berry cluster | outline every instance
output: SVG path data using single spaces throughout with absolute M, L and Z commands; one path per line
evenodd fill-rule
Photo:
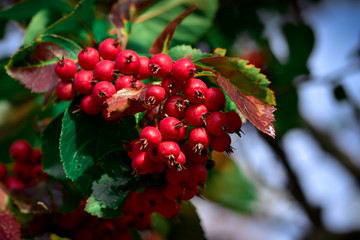
M 105 119 L 109 121 L 114 121 L 120 119 L 112 115 L 108 116 L 107 105 L 105 101 L 117 91 L 126 88 L 139 88 L 144 84 L 142 80 L 152 77 L 161 80 L 161 84 L 154 84 L 146 89 L 144 103 L 148 107 L 146 113 L 152 112 L 152 121 L 145 124 L 138 139 L 131 141 L 127 147 L 128 155 L 131 159 L 135 175 L 151 174 L 162 177 L 165 183 L 158 186 L 149 186 L 142 192 L 132 192 L 123 207 L 124 219 L 134 219 L 134 215 L 146 219 L 153 212 L 159 213 L 166 217 L 172 217 L 179 211 L 182 200 L 189 200 L 199 193 L 199 189 L 203 189 L 207 176 L 207 167 L 212 167 L 214 162 L 208 157 L 210 150 L 232 153 L 230 133 L 240 134 L 242 123 L 239 115 L 234 111 L 224 112 L 226 98 L 224 93 L 221 89 L 214 87 L 208 87 L 204 81 L 196 78 L 196 67 L 190 59 L 181 58 L 174 62 L 168 54 L 158 53 L 150 59 L 146 57 L 140 57 L 132 50 L 120 50 L 119 41 L 112 39 L 106 39 L 99 46 L 98 50 L 88 47 L 83 49 L 78 56 L 78 61 L 82 70 L 76 73 L 76 63 L 66 58 L 58 61 L 55 70 L 61 80 L 57 86 L 56 93 L 58 98 L 64 100 L 70 100 L 74 98 L 77 92 L 83 95 L 81 102 L 80 109 L 87 114 L 94 115 L 101 112 Z
M 42 166 L 41 162 L 42 156 L 40 149 L 36 148 L 33 149 L 29 143 L 25 140 L 20 139 L 13 142 L 10 148 L 10 155 L 15 163 L 13 169 L 13 175 L 7 177 L 8 171 L 5 165 L 0 163 L 0 181 L 9 189 L 18 189 L 20 190 L 26 187 L 31 186 L 44 179 L 48 177 L 42 170 Z

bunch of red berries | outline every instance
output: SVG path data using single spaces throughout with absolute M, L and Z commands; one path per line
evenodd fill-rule
M 31 186 L 44 179 L 48 177 L 42 170 L 42 166 L 41 161 L 43 156 L 42 155 L 40 149 L 36 148 L 33 149 L 29 143 L 25 140 L 20 139 L 13 142 L 10 148 L 10 155 L 15 163 L 13 169 L 13 175 L 7 177 L 8 171 L 5 165 L 0 163 L 0 181 L 9 189 L 18 189 L 20 190 L 26 187 Z

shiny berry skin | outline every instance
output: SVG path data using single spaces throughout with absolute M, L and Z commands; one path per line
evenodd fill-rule
M 185 155 L 181 150 L 180 153 L 178 157 L 175 161 L 174 166 L 168 166 L 170 167 L 174 167 L 179 171 L 183 170 L 185 167 L 186 161 L 186 157 Z
M 182 205 L 175 202 L 177 201 L 170 200 L 165 198 L 162 205 L 160 205 L 156 212 L 165 217 L 166 218 L 170 218 L 175 216 L 180 210 L 181 206 Z
M 162 141 L 159 145 L 157 149 L 157 155 L 161 161 L 162 161 L 165 163 L 171 165 L 169 166 L 174 166 L 175 162 L 175 161 L 178 157 L 180 153 L 180 148 L 179 146 L 176 142 L 172 141 Z
M 13 189 L 21 190 L 25 188 L 27 186 L 15 176 L 13 176 L 15 175 L 11 176 L 5 181 L 4 185 L 10 190 L 15 190 Z
M 116 57 L 120 51 L 120 44 L 119 40 L 110 38 L 106 39 L 100 43 L 98 48 L 100 56 L 104 59 L 109 60 L 115 60 L 116 58 Z
M 173 69 L 172 69 L 174 77 L 179 80 L 185 82 L 194 77 L 196 70 L 194 63 L 190 60 L 185 58 L 179 58 L 173 65 Z
M 187 104 L 184 97 L 181 95 L 172 95 L 174 96 L 170 96 L 164 105 L 164 112 L 169 116 L 177 118 L 180 118 L 183 114 L 184 113 L 187 106 Z
M 166 171 L 165 175 L 168 182 L 173 185 L 182 185 L 186 182 L 188 181 L 189 176 L 189 172 L 188 168 L 183 169 L 180 171 L 179 172 L 177 168 L 167 168 Z
M 126 88 L 137 88 L 135 89 L 141 88 L 144 84 L 139 80 L 134 79 L 132 76 L 125 75 L 120 77 L 116 80 L 115 85 L 116 90 L 120 90 Z
M 238 113 L 234 111 L 229 111 L 225 113 L 227 118 L 228 118 L 228 130 L 227 128 L 228 133 L 235 133 L 239 134 L 239 133 L 241 130 L 242 122 L 240 117 Z
M 189 80 L 188 80 L 184 86 L 183 89 L 183 93 L 184 95 L 190 102 L 195 103 L 202 103 L 205 98 L 207 91 L 207 87 L 205 83 L 202 80 L 193 78 Z
M 97 102 L 101 104 L 103 103 L 114 94 L 116 93 L 116 90 L 114 85 L 110 82 L 105 81 L 101 81 L 96 84 L 93 89 L 92 94 L 94 98 Z
M 207 172 L 206 167 L 202 164 L 192 164 L 189 168 L 189 177 L 187 182 L 186 182 L 188 186 L 193 187 L 198 187 L 196 186 L 204 187 L 206 179 L 207 179 Z
M 160 86 L 156 85 L 153 85 L 147 89 L 145 95 L 145 101 L 147 105 L 152 106 L 156 106 L 160 104 L 165 98 L 166 97 L 166 93 L 164 89 Z
M 142 80 L 149 78 L 152 74 L 149 69 L 149 63 L 150 59 L 149 58 L 145 56 L 138 57 L 140 62 L 139 68 L 135 74 L 134 75 L 135 79 Z
M 173 64 L 173 62 L 170 56 L 169 56 L 166 54 L 160 53 L 155 55 L 150 59 L 149 64 L 149 68 L 153 76 L 159 78 L 163 78 L 167 76 L 171 73 Z
M 210 143 L 211 137 L 210 133 L 208 132 L 206 128 L 200 127 L 196 128 L 195 128 L 190 131 L 188 139 L 188 144 L 196 153 L 200 153 L 204 150 L 203 149 L 208 147 Z
M 177 184 L 178 185 L 173 185 L 168 183 L 164 188 L 163 190 L 163 194 L 167 199 L 172 200 L 176 200 L 180 198 L 183 193 L 183 190 L 181 186 Z
M 205 164 L 208 159 L 208 147 L 203 147 L 202 151 L 194 151 L 198 149 L 193 149 L 193 147 L 188 144 L 186 144 L 184 148 L 184 152 L 186 156 L 187 161 L 188 161 L 192 163 L 198 163 Z
M 22 163 L 27 163 L 31 156 L 32 151 L 32 147 L 31 146 L 26 140 L 21 139 L 14 141 L 10 147 L 9 153 L 10 151 L 10 156 L 15 162 Z
M 130 50 L 124 50 L 119 53 L 116 58 L 115 63 L 116 68 L 122 73 L 127 75 L 131 75 L 136 73 L 138 70 L 140 66 L 140 61 L 138 56 L 134 51 Z
M 90 94 L 82 97 L 80 105 L 80 109 L 85 113 L 88 115 L 95 115 L 101 112 L 101 107 L 100 103 L 96 100 L 92 94 Z
M 0 182 L 4 181 L 6 179 L 7 175 L 7 170 L 6 166 L 2 163 L 0 163 Z
M 219 136 L 227 133 L 228 127 L 228 119 L 225 114 L 226 113 L 218 112 L 212 112 L 208 117 L 206 121 L 206 127 L 209 132 L 214 135 Z
M 218 152 L 222 152 L 226 151 L 227 155 L 228 154 L 232 153 L 232 149 L 230 145 L 231 143 L 231 137 L 228 135 L 230 134 L 224 134 L 220 136 L 213 136 L 211 137 L 210 146 L 212 149 Z
M 135 174 L 142 175 L 146 174 L 151 173 L 152 169 L 152 166 L 153 162 L 146 156 L 146 152 L 139 152 L 139 153 L 135 155 L 132 159 L 132 167 L 134 170 Z
M 95 84 L 93 73 L 91 71 L 83 70 L 81 71 L 80 71 L 75 75 L 73 85 L 74 89 L 81 94 L 90 94 L 92 91 L 93 87 Z
M 187 131 L 187 126 L 181 121 L 176 118 L 172 117 L 167 117 L 163 119 L 162 119 L 159 124 L 159 129 L 162 135 L 165 139 L 170 140 L 179 141 L 185 138 Z
M 64 101 L 70 101 L 74 99 L 77 93 L 73 86 L 73 83 L 71 82 L 66 82 L 60 81 L 56 86 L 56 90 L 55 88 L 57 98 Z
M 85 70 L 90 70 L 94 69 L 96 64 L 100 61 L 100 59 L 98 51 L 94 48 L 90 47 L 86 47 L 81 50 L 78 55 L 78 62 L 81 68 Z
M 140 149 L 149 150 L 153 149 L 157 147 L 158 147 L 161 142 L 163 138 L 161 133 L 157 128 L 150 126 L 146 126 L 141 132 L 139 138 L 140 143 L 141 141 L 142 148 Z
M 225 95 L 221 89 L 213 87 L 212 87 L 207 90 L 205 99 L 203 102 L 203 103 L 207 108 L 207 109 L 211 112 L 219 111 L 224 109 L 226 103 L 226 99 Z
M 116 76 L 114 73 L 115 64 L 112 61 L 108 60 L 103 60 L 96 64 L 94 71 L 94 74 L 97 79 L 101 81 L 106 81 L 110 82 L 114 80 Z
M 167 93 L 174 94 L 178 93 L 182 90 L 183 86 L 183 83 L 180 81 L 174 78 L 174 77 L 170 75 L 162 79 L 161 84 L 161 85 L 165 90 Z
M 55 66 L 55 72 L 59 78 L 63 81 L 68 81 L 74 77 L 76 73 L 77 69 L 76 63 L 73 60 L 69 59 L 64 59 L 65 58 L 58 60 L 58 61 Z
M 185 110 L 185 115 L 184 115 L 186 123 L 191 126 L 199 127 L 205 124 L 206 119 L 208 115 L 208 109 L 202 104 L 190 104 Z

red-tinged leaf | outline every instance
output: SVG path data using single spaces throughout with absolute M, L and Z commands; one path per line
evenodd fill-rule
M 3 210 L 5 211 L 0 211 L 0 239 L 3 240 L 21 240 L 20 224 L 17 221 L 12 215 L 11 211 L 7 210 Z
M 248 120 L 257 128 L 263 132 L 274 138 L 275 138 L 275 131 L 274 127 L 271 122 L 275 121 L 273 112 L 277 109 L 270 104 L 266 104 L 262 102 L 253 96 L 248 96 L 244 94 L 235 86 L 219 73 L 215 72 L 218 77 L 217 80 L 219 84 L 228 95 L 231 99 L 236 105 L 240 111 L 245 117 Z
M 119 116 L 132 115 L 144 111 L 149 107 L 145 103 L 145 91 L 153 84 L 147 84 L 142 86 L 142 87 L 138 89 L 130 88 L 121 89 L 106 101 L 108 105 L 108 110 L 109 114 L 115 114 Z
M 70 40 L 62 37 L 51 34 L 52 35 L 42 35 L 32 44 L 21 49 L 13 56 L 5 67 L 8 74 L 14 79 L 19 81 L 33 92 L 38 93 L 48 92 L 54 88 L 58 82 L 58 78 L 55 73 L 55 65 L 59 58 L 63 56 L 70 59 L 77 60 L 77 54 L 81 49 L 77 44 Z
M 269 81 L 264 74 L 260 73 L 261 70 L 250 64 L 245 60 L 238 58 L 227 57 L 221 56 L 215 56 L 211 57 L 207 57 L 200 59 L 196 60 L 196 62 L 200 63 L 198 67 L 204 67 L 203 65 L 207 66 L 218 72 L 227 79 L 243 93 L 249 96 L 253 96 L 261 101 L 266 104 L 276 105 L 275 97 L 272 91 L 268 88 L 267 88 L 270 82 Z
M 127 0 L 125 1 L 118 1 L 115 3 L 113 5 L 110 12 L 110 20 L 114 25 L 116 29 L 117 34 L 120 41 L 122 50 L 126 49 L 127 40 L 131 31 L 131 27 L 134 20 L 137 14 L 145 9 L 149 6 L 155 1 L 153 0 Z
M 197 7 L 197 5 L 196 4 L 189 8 L 169 23 L 155 41 L 149 51 L 150 55 L 154 55 L 163 52 L 164 49 L 167 52 L 174 34 L 177 28 L 177 27 L 183 19 L 193 12 Z

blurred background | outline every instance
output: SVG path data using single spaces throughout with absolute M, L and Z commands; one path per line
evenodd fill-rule
M 277 138 L 273 140 L 257 131 L 250 123 L 243 124 L 243 137 L 232 136 L 234 154 L 230 156 L 236 163 L 243 180 L 234 184 L 240 192 L 236 199 L 228 200 L 242 205 L 233 211 L 205 199 L 193 199 L 208 239 L 276 240 L 315 239 L 360 239 L 360 54 L 360 1 L 354 0 L 223 0 L 218 2 L 210 1 L 219 6 L 212 23 L 196 42 L 189 43 L 205 52 L 210 52 L 217 47 L 226 48 L 228 56 L 244 58 L 261 69 L 271 82 L 270 87 L 275 93 L 278 109 L 275 113 Z M 12 140 L 24 136 L 35 144 L 39 144 L 37 138 L 25 133 L 23 129 L 32 124 L 23 122 L 28 114 L 25 102 L 35 98 L 32 94 L 17 82 L 11 81 L 2 68 L 0 74 L 0 126 L 1 156 L 6 163 L 6 150 Z M 0 17 L 1 25 L 0 58 L 2 67 L 24 42 L 24 26 L 11 20 L 5 20 Z M 1 7 L 5 8 L 14 1 L 1 0 Z

